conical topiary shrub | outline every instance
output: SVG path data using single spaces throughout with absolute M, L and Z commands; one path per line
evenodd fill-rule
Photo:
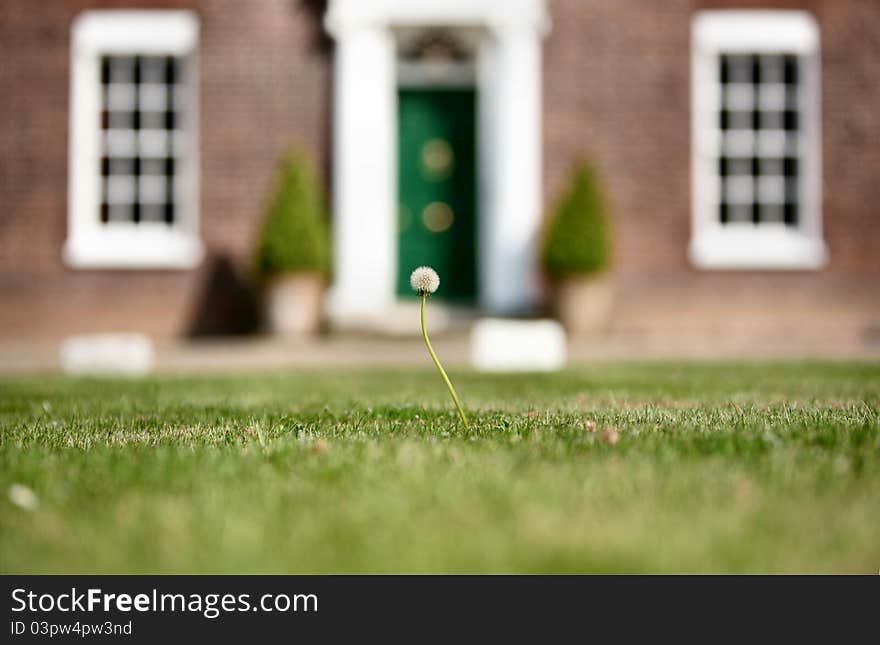
M 271 198 L 256 258 L 257 269 L 265 284 L 266 319 L 272 332 L 287 335 L 308 335 L 316 332 L 320 326 L 323 303 L 324 284 L 330 261 L 329 233 L 322 188 L 314 171 L 304 155 L 294 152 L 284 158 L 278 180 Z
M 571 184 L 559 204 L 547 231 L 543 253 L 543 265 L 546 272 L 551 278 L 557 279 L 601 272 L 607 268 L 610 262 L 610 227 L 605 203 L 595 170 L 589 163 L 582 162 L 577 167 Z
M 613 298 L 613 287 L 608 270 L 611 259 L 611 234 L 609 217 L 596 172 L 590 164 L 582 162 L 577 167 L 571 184 L 559 203 L 547 230 L 542 259 L 545 272 L 554 282 L 554 308 L 560 320 L 572 334 L 597 335 L 606 332 L 610 321 Z
M 261 276 L 268 277 L 285 273 L 301 273 L 305 272 L 326 274 L 329 268 L 329 237 L 325 205 L 320 184 L 314 171 L 303 154 L 294 152 L 284 158 L 278 180 L 271 199 L 260 241 L 257 258 L 257 267 Z

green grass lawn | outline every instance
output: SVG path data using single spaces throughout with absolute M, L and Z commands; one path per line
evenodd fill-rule
M 285 374 L 115 380 L 40 378 L 0 379 L 0 572 L 25 572 L 877 572 L 880 567 L 880 365 L 820 363 L 774 364 L 659 364 L 594 366 L 551 375 L 491 376 L 458 371 L 451 375 L 472 418 L 470 432 L 459 427 L 442 381 L 432 370 L 320 371 Z M 34 490 L 40 505 L 30 510 L 12 502 L 8 492 L 14 483 Z M 616 428 L 620 440 L 614 445 L 601 439 L 604 426 Z

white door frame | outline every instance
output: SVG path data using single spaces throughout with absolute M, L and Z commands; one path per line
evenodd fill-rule
M 334 280 L 327 307 L 336 323 L 379 321 L 394 308 L 397 267 L 397 127 L 394 26 L 478 26 L 486 30 L 477 58 L 478 130 L 478 291 L 480 308 L 495 314 L 516 313 L 532 310 L 538 299 L 537 249 L 541 218 L 541 39 L 550 26 L 543 0 L 445 0 L 438 2 L 415 0 L 331 0 L 325 19 L 326 29 L 335 38 L 333 128 L 333 202 Z

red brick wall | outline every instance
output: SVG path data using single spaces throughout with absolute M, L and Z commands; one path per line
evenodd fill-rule
M 242 306 L 240 290 L 220 260 L 229 257 L 240 274 L 247 270 L 279 155 L 288 145 L 297 145 L 309 152 L 322 170 L 326 169 L 329 128 L 329 72 L 331 57 L 322 34 L 321 16 L 314 3 L 263 0 L 244 3 L 236 0 L 117 2 L 5 0 L 0 7 L 0 42 L 3 48 L 0 69 L 0 154 L 0 338 L 19 336 L 54 336 L 81 331 L 140 330 L 162 336 L 186 333 L 194 326 L 218 330 L 221 317 Z M 68 100 L 70 28 L 75 15 L 88 8 L 145 8 L 193 8 L 200 18 L 200 55 L 201 233 L 208 257 L 197 271 L 95 271 L 70 269 L 63 264 L 61 255 L 67 227 Z M 202 306 L 207 298 L 218 311 L 205 311 Z
M 616 237 L 614 266 L 618 289 L 614 325 L 619 334 L 645 336 L 672 332 L 721 336 L 731 333 L 784 336 L 796 333 L 819 342 L 856 342 L 880 331 L 880 218 L 873 198 L 880 174 L 880 2 L 853 0 L 778 2 L 664 0 L 660 3 L 632 0 L 548 0 L 554 25 L 544 47 L 544 188 L 548 211 L 567 182 L 573 161 L 583 154 L 598 161 L 613 210 Z M 823 220 L 831 262 L 820 272 L 700 271 L 686 259 L 690 225 L 690 20 L 698 9 L 739 7 L 811 10 L 821 29 L 822 64 Z
M 875 205 L 880 163 L 880 2 L 837 0 L 762 3 L 685 0 L 547 0 L 553 24 L 544 46 L 544 192 L 548 208 L 565 184 L 574 158 L 585 154 L 597 160 L 612 204 L 616 234 L 615 269 L 617 283 L 616 332 L 635 336 L 669 333 L 815 334 L 818 343 L 835 335 L 850 341 L 880 329 L 880 219 Z M 27 336 L 53 337 L 78 331 L 141 330 L 163 336 L 224 327 L 224 318 L 246 318 L 244 297 L 232 274 L 246 271 L 278 156 L 290 143 L 305 147 L 326 174 L 328 168 L 331 52 L 321 28 L 321 1 L 235 0 L 113 2 L 6 0 L 0 4 L 0 257 L 0 339 Z M 822 36 L 824 225 L 831 261 L 824 271 L 774 273 L 698 271 L 686 259 L 690 225 L 689 50 L 691 16 L 698 8 L 733 7 L 808 8 L 819 20 Z M 209 257 L 197 271 L 88 271 L 68 269 L 61 260 L 67 217 L 67 126 L 70 24 L 84 8 L 143 7 L 192 7 L 200 17 L 201 232 Z

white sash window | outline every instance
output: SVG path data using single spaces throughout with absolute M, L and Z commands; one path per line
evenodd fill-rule
M 196 265 L 203 255 L 198 236 L 197 72 L 196 57 L 198 24 L 193 14 L 182 11 L 92 11 L 82 14 L 73 26 L 69 176 L 69 226 L 64 259 L 74 267 L 139 268 L 184 268 Z
M 819 33 L 814 20 L 805 12 L 757 11 L 709 11 L 696 14 L 692 34 L 692 116 L 693 198 L 691 258 L 698 267 L 729 269 L 816 269 L 824 265 L 827 257 L 821 229 L 821 182 L 819 88 Z

